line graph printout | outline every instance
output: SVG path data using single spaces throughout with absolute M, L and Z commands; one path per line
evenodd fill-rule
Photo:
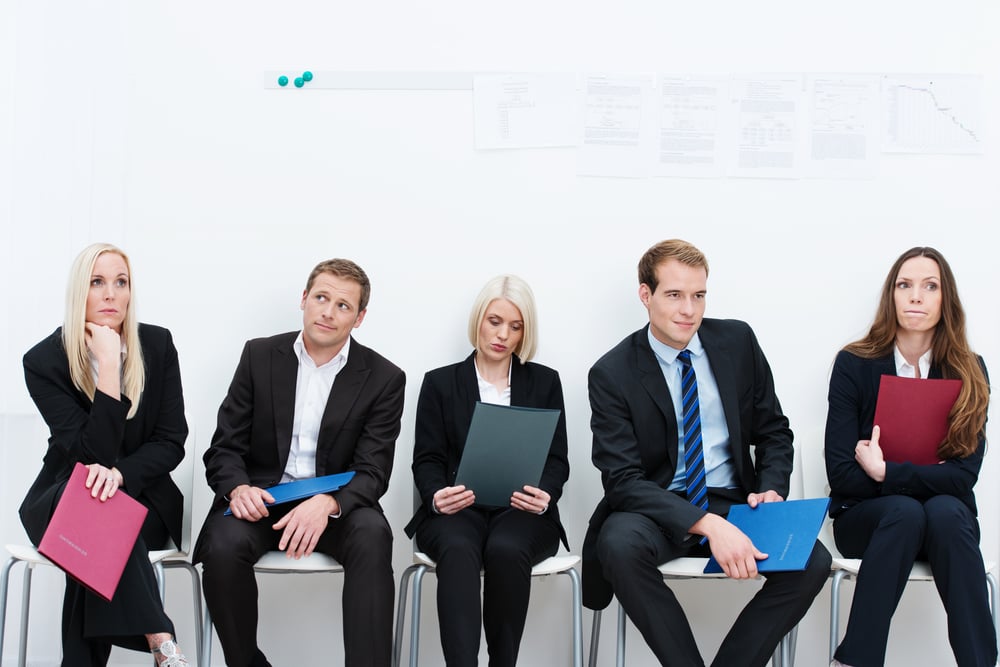
M 883 125 L 883 151 L 892 153 L 955 154 L 980 154 L 985 151 L 982 77 L 975 75 L 951 75 L 927 74 L 923 75 L 886 75 L 882 82 L 884 120 Z
M 728 78 L 688 78 L 663 75 L 660 79 L 659 110 L 659 139 L 654 176 L 721 177 L 725 174 L 725 158 L 724 143 L 728 134 L 723 132 L 727 108 Z
M 730 157 L 729 175 L 739 177 L 780 178 L 797 178 L 801 176 L 803 147 L 805 143 L 803 123 L 803 84 L 801 75 L 752 78 L 734 78 L 730 84 L 731 107 L 735 120 L 735 145 Z
M 647 177 L 652 169 L 655 131 L 657 123 L 653 99 L 655 77 L 651 74 L 613 75 L 593 74 L 585 78 L 582 95 L 583 119 L 582 138 L 578 152 L 577 174 L 596 176 Z
M 879 80 L 876 75 L 825 75 L 815 74 L 807 77 L 807 90 L 809 113 L 809 146 L 805 164 L 805 176 L 815 178 L 872 178 L 876 175 L 879 153 L 880 107 Z

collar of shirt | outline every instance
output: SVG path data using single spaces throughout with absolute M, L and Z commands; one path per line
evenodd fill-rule
M 301 366 L 322 370 L 326 370 L 332 368 L 335 374 L 339 372 L 347 362 L 351 340 L 350 335 L 345 341 L 343 346 L 338 354 L 328 362 L 318 367 L 307 352 L 304 345 L 303 333 L 301 330 L 292 345 Z
M 655 355 L 668 365 L 672 365 L 681 351 L 665 344 L 656 339 L 651 329 L 648 332 L 648 339 L 651 347 Z M 704 349 L 697 332 L 696 332 L 688 343 L 685 349 L 688 349 L 693 356 L 700 356 L 704 354 Z
M 897 376 L 901 377 L 916 378 L 915 367 L 908 363 L 897 346 L 894 346 L 894 356 L 896 372 Z M 918 360 L 918 365 L 921 379 L 929 378 L 932 350 L 928 349 Z
M 480 401 L 487 403 L 510 406 L 511 386 L 511 375 L 514 362 L 512 357 L 508 371 L 508 383 L 506 389 L 500 390 L 494 385 L 483 378 L 474 359 L 474 365 L 478 383 Z

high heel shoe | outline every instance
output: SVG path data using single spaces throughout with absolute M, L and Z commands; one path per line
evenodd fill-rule
M 190 664 L 185 656 L 180 651 L 176 644 L 173 640 L 165 640 L 157 647 L 150 650 L 154 656 L 154 665 L 157 667 L 184 667 Z M 162 661 L 159 656 L 163 657 Z

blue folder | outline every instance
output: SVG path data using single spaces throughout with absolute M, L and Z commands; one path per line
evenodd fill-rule
M 355 474 L 354 470 L 347 472 L 299 480 L 276 485 L 266 489 L 274 498 L 276 502 L 267 504 L 270 506 L 314 496 L 320 493 L 327 493 L 339 489 L 347 484 Z M 224 514 L 230 516 L 231 510 L 227 509 Z
M 754 510 L 747 505 L 733 505 L 726 519 L 746 534 L 760 551 L 769 554 L 767 559 L 757 561 L 758 572 L 801 571 L 805 568 L 826 516 L 829 503 L 829 498 L 818 498 L 759 504 Z M 711 557 L 703 573 L 719 573 L 723 571 L 716 559 Z

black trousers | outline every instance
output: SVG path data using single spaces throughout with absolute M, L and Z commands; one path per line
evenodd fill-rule
M 660 564 L 687 555 L 708 555 L 706 546 L 698 546 L 696 542 L 678 545 L 669 541 L 656 523 L 644 515 L 627 512 L 614 512 L 607 518 L 598 537 L 597 548 L 605 576 L 612 585 L 615 595 L 661 664 L 672 667 L 704 666 L 688 621 L 677 599 L 657 569 Z M 767 574 L 765 584 L 741 612 L 722 643 L 712 664 L 721 667 L 761 667 L 769 661 L 782 637 L 790 631 L 807 612 L 814 598 L 823 587 L 830 574 L 831 556 L 817 541 L 804 571 Z
M 488 510 L 471 507 L 452 515 L 432 515 L 420 525 L 415 536 L 418 547 L 437 562 L 437 602 L 441 641 L 445 660 L 449 667 L 474 667 L 478 662 L 481 629 L 485 629 L 490 667 L 513 667 L 516 663 L 530 597 L 531 567 L 557 552 L 560 532 L 553 520 L 511 508 Z M 483 576 L 482 612 L 480 616 L 480 572 Z
M 102 667 L 107 665 L 113 645 L 148 653 L 149 649 L 145 635 L 165 632 L 174 634 L 174 626 L 164 612 L 152 566 L 149 561 L 147 544 L 160 549 L 169 542 L 168 532 L 160 517 L 150 509 L 136 543 L 127 561 L 117 589 L 110 602 L 91 592 L 67 575 L 62 616 L 63 667 Z
M 865 500 L 838 516 L 834 522 L 834 533 L 838 549 L 847 557 L 863 559 L 858 576 L 846 633 L 836 653 L 836 659 L 855 667 L 880 666 L 884 664 L 890 621 L 900 599 L 915 559 L 927 559 L 948 617 L 948 636 L 959 667 L 994 666 L 997 659 L 997 647 L 984 578 L 985 569 L 979 545 L 980 531 L 977 519 L 965 504 L 953 496 L 941 495 L 922 501 L 906 496 L 893 495 Z
M 253 565 L 266 552 L 277 549 L 282 533 L 271 527 L 295 505 L 289 504 L 270 508 L 270 516 L 254 523 L 223 515 L 224 508 L 218 508 L 209 515 L 199 537 L 194 560 L 202 563 L 204 595 L 228 665 L 234 667 L 269 664 L 257 645 L 258 591 Z M 340 519 L 332 519 L 317 544 L 315 551 L 335 557 L 344 567 L 345 578 L 342 597 L 345 664 L 349 667 L 387 667 L 391 663 L 394 581 L 391 561 L 392 543 L 391 529 L 381 511 L 371 508 L 358 508 Z

